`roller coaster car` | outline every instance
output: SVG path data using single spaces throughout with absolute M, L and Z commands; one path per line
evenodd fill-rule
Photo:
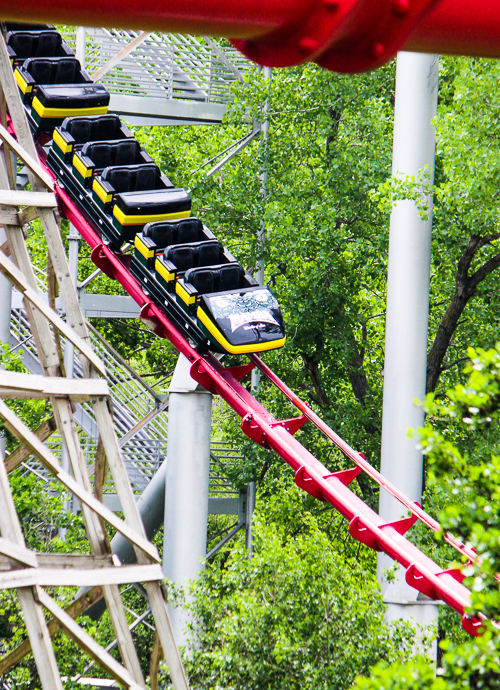
M 74 54 L 68 44 L 63 40 L 61 36 L 52 26 L 11 24 L 7 25 L 8 31 L 6 38 L 7 50 L 12 63 L 14 67 L 22 65 L 27 58 L 34 57 L 72 57 Z
M 23 64 L 16 67 L 14 73 L 15 78 L 22 95 L 22 99 L 25 105 L 31 105 L 37 86 L 54 84 L 63 85 L 74 84 L 93 83 L 87 73 L 81 69 L 80 62 L 73 56 L 68 57 L 28 57 Z
M 76 151 L 81 150 L 87 142 L 92 142 L 112 140 L 133 139 L 133 135 L 128 128 L 122 123 L 116 114 L 103 115 L 67 117 L 60 126 L 56 128 L 53 134 L 52 150 L 65 164 L 70 164 Z
M 119 166 L 130 166 L 142 164 L 154 164 L 154 161 L 134 137 L 111 140 L 86 142 L 82 147 L 75 151 L 72 161 L 72 173 L 77 181 L 91 193 L 94 178 L 101 175 L 105 168 Z
M 144 227 L 143 232 L 136 235 L 134 242 L 134 261 L 150 271 L 154 270 L 156 257 L 163 253 L 166 247 L 173 245 L 183 245 L 195 242 L 201 242 L 216 239 L 214 234 L 196 217 L 176 221 L 149 223 Z
M 105 168 L 100 175 L 94 177 L 92 185 L 92 197 L 96 205 L 108 214 L 112 214 L 117 193 L 137 192 L 149 190 L 172 189 L 173 185 L 154 163 L 144 163 L 132 165 L 110 166 Z
M 131 268 L 132 274 L 142 282 L 147 292 L 171 315 L 175 307 L 181 310 L 190 325 L 189 329 L 182 325 L 183 319 L 178 320 L 187 336 L 195 340 L 194 333 L 202 335 L 201 343 L 213 351 L 224 353 L 239 354 L 267 350 L 281 347 L 285 342 L 285 331 L 278 303 L 268 288 L 261 287 L 256 282 L 196 217 L 174 223 L 150 223 L 135 237 L 135 254 Z

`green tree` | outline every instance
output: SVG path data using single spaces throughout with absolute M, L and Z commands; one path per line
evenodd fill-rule
M 430 465 L 429 484 L 445 490 L 448 500 L 441 511 L 440 518 L 443 530 L 452 532 L 477 551 L 478 564 L 465 566 L 466 583 L 472 590 L 470 614 L 486 618 L 480 637 L 459 644 L 446 640 L 440 644 L 443 651 L 442 664 L 437 677 L 433 669 L 425 659 L 404 665 L 379 665 L 369 679 L 358 678 L 355 687 L 361 690 L 417 688 L 433 690 L 483 690 L 500 687 L 500 634 L 496 622 L 500 614 L 500 593 L 497 575 L 500 571 L 500 493 L 500 455 L 498 451 L 498 423 L 500 407 L 500 344 L 494 350 L 469 349 L 470 362 L 465 369 L 466 383 L 448 391 L 446 401 L 432 394 L 428 395 L 425 402 L 428 424 L 420 433 L 422 446 Z M 469 443 L 456 443 L 456 425 L 462 428 L 462 437 L 474 437 L 473 453 Z
M 293 506 L 293 498 L 285 495 L 270 500 L 260 512 L 255 524 L 255 551 L 251 561 L 242 541 L 232 551 L 222 567 L 217 563 L 209 567 L 194 587 L 195 600 L 193 606 L 195 642 L 186 661 L 192 688 L 235 689 L 320 688 L 338 690 L 349 687 L 357 673 L 365 673 L 376 660 L 404 659 L 414 633 L 404 625 L 387 626 L 384 622 L 384 606 L 374 575 L 367 572 L 365 554 L 358 561 L 347 548 L 345 552 L 333 546 L 331 541 L 312 516 L 305 516 L 299 533 L 293 533 L 281 522 L 281 513 Z

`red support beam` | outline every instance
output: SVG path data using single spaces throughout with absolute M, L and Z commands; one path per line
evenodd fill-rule
M 500 5 L 498 0 L 173 0 L 169 2 L 150 0 L 139 4 L 134 0 L 107 0 L 106 4 L 97 0 L 23 0 L 22 4 L 7 0 L 0 0 L 0 14 L 3 20 L 52 22 L 72 25 L 109 26 L 147 30 L 226 36 L 246 55 L 254 61 L 273 67 L 282 67 L 313 60 L 328 69 L 343 72 L 355 72 L 376 68 L 388 61 L 401 49 L 428 52 L 500 57 Z

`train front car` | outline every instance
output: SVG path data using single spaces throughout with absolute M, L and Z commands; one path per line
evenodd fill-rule
M 191 340 L 202 349 L 229 354 L 249 354 L 283 347 L 286 339 L 283 320 L 277 300 L 268 288 L 260 286 L 206 226 L 196 217 L 182 220 L 147 224 L 135 239 L 135 253 L 131 268 L 132 273 L 145 284 L 149 293 L 169 314 L 181 309 L 181 326 Z
M 197 308 L 197 317 L 201 330 L 208 336 L 213 350 L 234 354 L 261 352 L 282 347 L 286 339 L 283 320 L 278 302 L 269 288 L 260 286 L 239 290 L 201 295 Z

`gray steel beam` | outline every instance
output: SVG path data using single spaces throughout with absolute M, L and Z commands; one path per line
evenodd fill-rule
M 131 124 L 140 126 L 155 125 L 209 124 L 220 124 L 228 107 L 224 104 L 209 103 L 201 101 L 186 101 L 178 99 L 168 99 L 111 93 L 109 112 L 118 114 Z

